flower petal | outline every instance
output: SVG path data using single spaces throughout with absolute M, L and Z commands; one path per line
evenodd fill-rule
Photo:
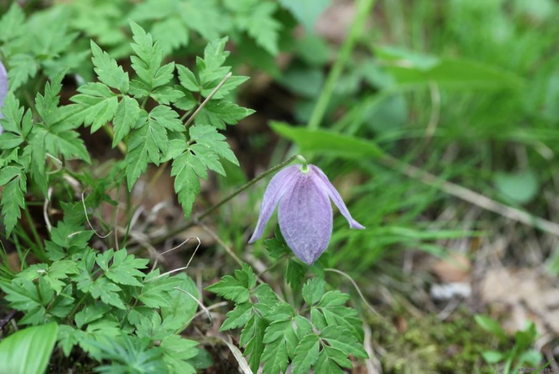
M 355 229 L 365 229 L 365 227 L 353 219 L 349 211 L 342 198 L 336 189 L 331 183 L 328 178 L 321 169 L 314 165 L 309 165 L 310 170 L 310 174 L 312 173 L 318 186 L 331 198 L 334 203 L 338 208 L 343 216 L 345 217 L 349 224 L 350 228 Z
M 303 173 L 299 171 L 294 187 L 284 195 L 279 204 L 278 214 L 281 231 L 287 243 L 299 259 L 310 265 L 314 263 L 327 247 L 332 233 L 332 208 L 328 196 L 315 182 L 309 173 Z
M 261 237 L 266 225 L 273 213 L 279 201 L 283 195 L 293 187 L 293 183 L 300 172 L 299 167 L 295 165 L 287 167 L 279 172 L 273 177 L 268 185 L 264 195 L 256 228 L 248 243 L 252 243 Z

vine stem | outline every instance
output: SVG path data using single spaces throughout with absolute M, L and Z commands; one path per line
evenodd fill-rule
M 341 50 L 328 76 L 327 80 L 318 100 L 308 124 L 308 129 L 318 129 L 321 123 L 336 85 L 356 43 L 362 28 L 376 0 L 360 0 L 356 12 L 356 16 L 349 34 L 343 45 Z
M 169 238 L 174 236 L 191 227 L 208 216 L 223 205 L 259 181 L 276 172 L 296 160 L 301 160 L 302 156 L 296 155 L 269 169 L 257 177 L 248 182 L 244 185 L 212 206 L 208 208 L 198 216 L 190 220 L 183 225 L 169 232 L 165 235 L 155 240 L 154 245 L 160 244 Z

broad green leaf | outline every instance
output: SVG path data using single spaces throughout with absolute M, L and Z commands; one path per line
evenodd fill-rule
M 58 327 L 56 323 L 51 323 L 45 325 L 25 328 L 9 336 L 0 343 L 0 373 L 3 374 L 27 374 L 32 373 L 41 374 L 45 372 L 57 338 Z
M 393 62 L 386 67 L 387 71 L 391 73 L 397 85 L 427 85 L 431 83 L 435 83 L 445 88 L 468 89 L 521 89 L 524 83 L 521 78 L 512 73 L 496 67 L 473 61 L 457 59 L 443 58 L 419 54 L 396 48 L 378 48 L 376 51 L 381 58 Z
M 358 138 L 337 133 L 332 131 L 322 130 L 311 130 L 301 127 L 296 127 L 273 121 L 270 125 L 274 131 L 281 136 L 294 142 L 300 146 L 304 151 L 313 152 L 326 152 L 331 155 L 337 155 L 349 158 L 359 159 L 363 157 L 370 157 L 374 158 L 383 156 L 384 152 L 371 141 L 366 141 Z

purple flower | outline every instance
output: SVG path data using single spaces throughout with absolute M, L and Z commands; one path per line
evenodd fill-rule
M 8 86 L 7 73 L 5 68 L 1 61 L 0 62 L 0 119 L 3 118 L 2 112 L 1 110 L 3 106 L 5 97 L 7 94 L 8 90 Z M 3 130 L 3 129 L 0 125 L 0 134 L 2 134 Z
M 276 207 L 279 203 L 278 219 L 281 231 L 288 245 L 299 259 L 310 265 L 314 263 L 326 249 L 331 238 L 333 222 L 330 198 L 332 200 L 349 223 L 350 228 L 357 229 L 365 229 L 362 225 L 353 219 L 340 195 L 324 173 L 316 166 L 310 164 L 306 170 L 300 165 L 294 165 L 285 168 L 275 175 L 270 182 L 265 192 L 256 229 L 248 243 L 252 243 L 261 237 L 265 227 Z

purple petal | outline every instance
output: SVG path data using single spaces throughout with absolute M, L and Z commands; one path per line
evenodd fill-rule
M 287 192 L 293 187 L 293 183 L 296 179 L 297 175 L 300 174 L 300 170 L 298 166 L 294 165 L 285 168 L 275 175 L 269 183 L 265 192 L 256 228 L 248 243 L 252 243 L 261 237 L 266 225 L 273 213 L 278 203 L 282 197 Z
M 343 216 L 345 217 L 349 224 L 350 228 L 355 229 L 365 229 L 365 227 L 353 219 L 348 209 L 339 193 L 331 183 L 328 178 L 321 169 L 314 165 L 309 165 L 310 171 L 315 177 L 318 186 L 332 199 L 334 203 L 338 208 Z
M 332 232 L 332 209 L 328 196 L 316 183 L 310 172 L 305 174 L 298 170 L 297 180 L 290 192 L 286 193 L 280 201 L 278 214 L 281 231 L 287 243 L 299 259 L 310 265 L 314 263 L 327 248 Z

